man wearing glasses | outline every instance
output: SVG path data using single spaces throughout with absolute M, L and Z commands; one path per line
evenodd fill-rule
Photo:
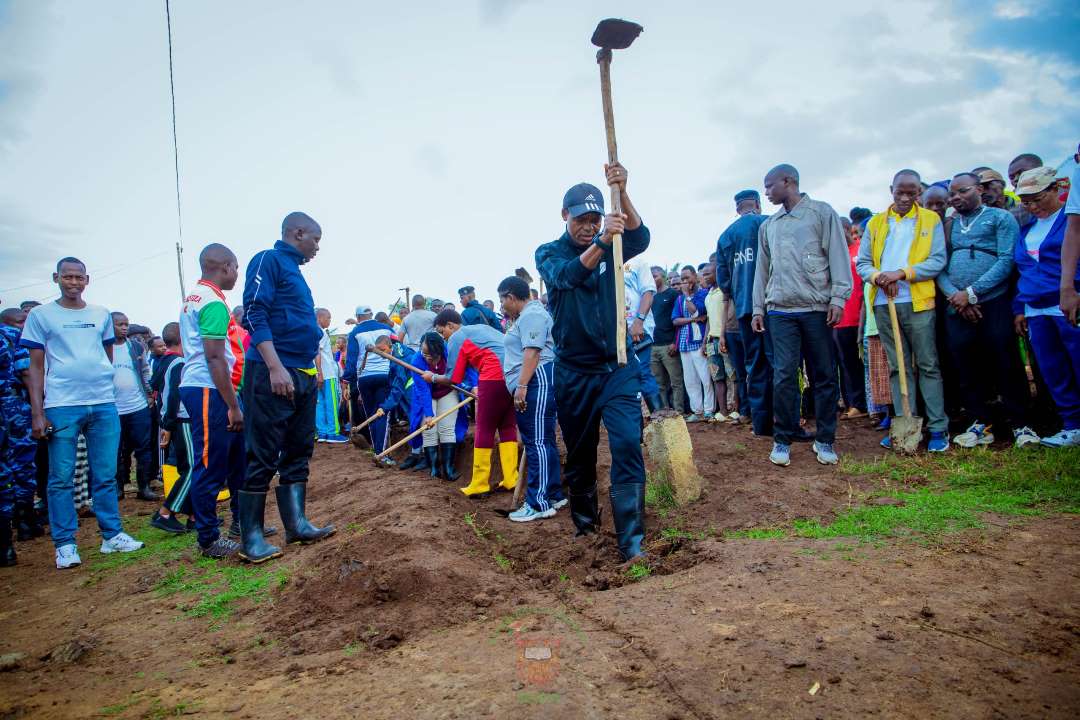
M 1019 229 L 1010 211 L 984 205 L 977 176 L 963 172 L 953 178 L 949 192 L 950 202 L 957 214 L 952 227 L 950 258 L 945 270 L 937 277 L 937 283 L 949 304 L 945 315 L 947 347 L 955 367 L 970 369 L 957 375 L 961 400 L 973 423 L 952 441 L 964 448 L 992 444 L 994 436 L 990 429 L 989 402 L 1000 389 L 1005 413 L 1017 447 L 1039 442 L 1039 438 L 1027 425 L 1027 412 L 1030 399 L 1026 377 L 1013 334 L 1010 290 L 1010 278 L 1013 268 L 1013 253 Z M 997 383 L 985 383 L 975 368 L 985 367 Z

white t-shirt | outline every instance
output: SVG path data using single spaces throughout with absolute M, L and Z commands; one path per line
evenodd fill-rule
M 1070 181 L 1071 185 L 1070 192 L 1065 205 L 1065 213 L 1068 215 L 1080 215 L 1080 164 L 1074 168 Z
M 636 317 L 642 296 L 647 292 L 655 293 L 656 289 L 650 266 L 643 258 L 636 258 L 626 264 L 624 272 L 624 279 L 626 306 L 626 315 L 628 327 L 632 324 Z M 650 308 L 643 321 L 644 331 L 651 336 L 655 328 L 655 322 Z
M 90 304 L 81 309 L 67 309 L 54 302 L 32 308 L 27 317 L 20 342 L 27 348 L 44 350 L 46 363 L 44 408 L 114 403 L 113 368 L 103 347 L 114 343 L 113 325 L 108 309 Z
M 113 382 L 118 415 L 124 415 L 132 413 L 147 407 L 147 402 L 141 387 L 141 383 L 132 359 L 128 343 L 114 346 L 113 369 Z
M 333 343 L 327 330 L 323 328 L 322 337 L 319 344 L 319 352 L 321 359 L 321 371 L 324 379 L 337 379 L 340 375 L 340 369 L 337 363 L 334 359 L 334 352 Z
M 1039 249 L 1052 228 L 1061 211 L 1057 212 L 1043 219 L 1035 218 L 1035 223 L 1028 232 L 1024 239 L 1026 252 L 1034 261 L 1039 262 Z M 1025 317 L 1044 316 L 1064 316 L 1059 304 L 1045 308 L 1035 308 L 1025 303 Z M 1071 200 L 1072 192 L 1069 193 Z
M 910 264 L 909 258 L 914 237 L 917 215 L 913 214 L 908 217 L 897 220 L 894 214 L 890 212 L 888 219 L 890 228 L 882 252 L 880 263 L 881 271 L 892 271 L 905 268 Z M 894 303 L 912 302 L 909 282 L 903 279 L 897 283 L 898 291 L 897 295 L 894 299 Z M 887 304 L 888 298 L 885 292 L 878 292 L 875 297 L 874 306 Z

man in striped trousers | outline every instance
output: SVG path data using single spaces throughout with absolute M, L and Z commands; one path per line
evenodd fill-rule
M 521 278 L 512 276 L 503 280 L 497 288 L 504 314 L 514 322 L 506 334 L 503 364 L 506 384 L 513 397 L 519 430 L 525 446 L 527 469 L 527 490 L 524 504 L 509 515 L 511 521 L 524 522 L 555 516 L 557 510 L 568 503 L 562 493 L 559 455 L 555 440 L 556 409 L 553 384 L 554 370 L 554 344 L 551 331 L 553 320 L 539 300 L 531 300 L 528 284 Z

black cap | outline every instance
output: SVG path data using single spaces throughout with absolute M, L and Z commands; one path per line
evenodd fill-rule
M 750 189 L 739 191 L 734 197 L 734 202 L 739 203 L 745 200 L 752 199 L 760 201 L 760 196 L 757 191 Z
M 461 288 L 457 291 L 459 296 L 461 296 L 474 293 L 476 289 L 472 286 L 467 285 Z

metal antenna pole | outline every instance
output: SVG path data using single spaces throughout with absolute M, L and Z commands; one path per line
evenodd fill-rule
M 172 128 L 174 148 L 174 164 L 177 212 L 178 232 L 178 240 L 176 244 L 180 295 L 182 304 L 186 296 L 182 261 L 183 257 L 183 242 L 178 151 L 175 94 L 173 66 L 173 56 L 171 22 L 171 12 L 169 0 L 165 0 L 168 37 L 169 74 L 171 102 Z

